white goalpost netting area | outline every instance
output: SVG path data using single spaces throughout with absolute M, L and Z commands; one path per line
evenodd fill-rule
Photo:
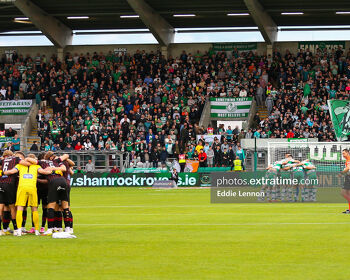
M 342 150 L 347 148 L 350 149 L 350 142 L 272 142 L 274 143 L 268 142 L 268 165 L 272 164 L 277 161 L 284 159 L 286 154 L 292 154 L 294 159 L 302 161 L 307 159 L 313 163 L 317 168 L 317 172 L 339 172 L 344 168 L 344 164 L 345 160 L 342 156 Z
M 306 142 L 298 141 L 296 142 L 280 142 L 268 143 L 268 165 L 270 165 L 285 158 L 287 154 L 292 154 L 293 158 L 300 161 L 308 159 L 312 164 L 316 166 L 316 170 L 319 183 L 318 184 L 319 187 L 342 187 L 344 178 L 337 176 L 339 172 L 344 169 L 345 160 L 342 155 L 342 149 L 350 149 L 350 142 Z

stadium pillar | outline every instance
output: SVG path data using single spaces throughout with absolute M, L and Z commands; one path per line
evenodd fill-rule
M 128 3 L 133 10 L 138 14 L 140 18 L 143 22 L 149 29 L 161 46 L 167 46 L 174 42 L 175 31 L 173 27 L 157 12 L 143 0 L 127 0 Z
M 47 13 L 38 6 L 32 2 L 28 0 L 15 0 L 14 4 L 43 34 L 58 48 L 63 48 L 67 46 L 72 44 L 72 40 L 73 36 L 72 30 L 60 21 Z
M 166 46 L 162 46 L 160 47 L 161 53 L 167 60 L 168 56 L 168 47 Z
M 258 27 L 266 43 L 269 45 L 273 44 L 277 37 L 277 25 L 258 0 L 244 0 L 244 2 L 250 13 L 254 21 Z
M 64 49 L 62 48 L 57 48 L 57 57 L 60 62 L 62 62 L 64 59 Z
M 269 54 L 272 58 L 273 50 L 273 45 L 271 44 L 267 44 L 266 47 L 266 55 L 269 56 Z

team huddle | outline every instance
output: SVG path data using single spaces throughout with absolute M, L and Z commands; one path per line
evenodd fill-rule
M 74 162 L 70 160 L 68 155 L 56 156 L 52 151 L 39 153 L 38 158 L 33 154 L 28 154 L 26 158 L 22 152 L 13 152 L 7 149 L 0 160 L 1 169 L 0 186 L 0 235 L 12 235 L 19 236 L 29 233 L 33 233 L 36 235 L 51 235 L 56 231 L 62 231 L 62 219 L 64 222 L 65 232 L 69 233 L 73 233 L 73 218 L 70 207 L 70 178 L 73 173 Z M 31 207 L 32 217 L 32 227 L 30 231 L 26 231 L 25 227 L 27 216 L 27 207 Z M 41 202 L 42 206 L 42 220 L 40 226 L 38 206 Z M 11 221 L 13 225 L 13 233 L 10 227 Z M 45 231 L 46 221 L 47 223 L 47 230 Z
M 297 202 L 299 199 L 303 202 L 312 202 L 316 201 L 316 185 L 317 181 L 316 166 L 309 161 L 308 159 L 301 161 L 294 159 L 291 154 L 286 154 L 284 159 L 275 162 L 266 168 L 267 171 L 265 177 L 268 183 L 262 187 L 261 191 L 266 195 L 260 199 L 264 200 L 288 202 Z

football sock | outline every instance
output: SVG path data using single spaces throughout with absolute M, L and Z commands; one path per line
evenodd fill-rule
M 49 229 L 53 229 L 55 224 L 55 213 L 54 209 L 50 208 L 48 208 L 47 212 L 48 228 Z
M 58 211 L 57 226 L 59 229 L 62 229 L 63 213 L 62 211 Z
M 4 211 L 3 214 L 3 228 L 6 230 L 9 226 L 11 219 L 11 215 L 10 211 Z
M 2 219 L 0 215 L 0 230 L 2 230 Z
M 316 193 L 317 189 L 318 188 L 314 187 L 312 189 L 312 201 L 316 201 Z
M 291 203 L 292 199 L 293 193 L 293 188 L 292 187 L 288 187 L 288 199 Z
M 20 227 L 25 227 L 27 218 L 27 210 L 23 210 L 23 212 L 22 216 L 23 220 L 22 220 L 21 224 L 19 224 L 17 218 L 17 214 L 16 216 L 17 224 L 20 225 L 22 226 Z
M 298 199 L 298 192 L 297 188 L 293 188 L 293 191 L 294 201 L 295 203 Z
M 16 216 L 16 220 L 17 224 L 22 225 L 23 223 L 23 212 L 25 212 L 21 210 L 17 210 Z
M 276 189 L 276 200 L 282 199 L 281 198 L 281 191 L 279 186 L 277 186 Z
M 54 211 L 54 221 L 55 219 L 54 227 L 57 228 L 61 228 L 62 226 L 62 216 L 60 211 Z
M 266 196 L 267 200 L 271 200 L 271 187 L 267 187 L 266 194 Z
M 306 196 L 307 191 L 305 187 L 301 188 L 301 201 L 307 201 L 307 194 Z
M 277 190 L 275 186 L 273 187 L 272 188 L 272 200 L 276 200 L 276 194 Z
M 36 230 L 39 230 L 39 215 L 38 211 L 34 211 L 32 214 L 33 222 Z
M 261 186 L 260 193 L 265 194 L 262 196 L 258 197 L 258 201 L 264 201 L 265 196 L 266 196 L 266 192 L 264 186 L 262 188 Z
M 18 229 L 16 220 L 17 219 L 17 216 L 19 219 L 21 225 L 23 218 L 22 214 L 23 215 L 22 211 L 16 211 L 18 212 L 16 213 L 21 212 L 20 213 L 21 216 L 20 217 L 18 216 L 17 215 L 19 215 L 19 214 L 16 214 L 16 217 L 16 219 L 13 219 L 12 218 L 12 222 L 14 230 L 17 230 Z
M 281 189 L 281 201 L 285 201 L 286 192 L 286 188 L 282 186 Z
M 44 228 L 45 228 L 47 217 L 47 208 L 43 208 L 42 211 L 43 211 L 42 214 L 42 225 L 40 225 Z
M 70 213 L 69 208 L 65 208 L 67 209 L 64 209 L 63 213 L 65 228 L 71 227 L 70 217 Z
M 73 228 L 73 216 L 71 211 L 69 211 L 70 215 L 69 217 L 70 219 L 70 224 L 71 222 L 70 227 Z

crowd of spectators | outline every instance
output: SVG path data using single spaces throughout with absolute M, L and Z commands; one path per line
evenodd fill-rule
M 184 52 L 178 57 L 166 58 L 159 53 L 139 51 L 131 55 L 127 54 L 101 53 L 73 54 L 67 53 L 63 61 L 59 61 L 55 56 L 48 58 L 38 53 L 34 58 L 15 53 L 10 57 L 3 56 L 0 61 L 0 99 L 34 99 L 40 108 L 37 118 L 41 143 L 38 150 L 115 150 L 129 152 L 131 162 L 148 162 L 153 166 L 184 153 L 188 159 L 200 157 L 201 151 L 197 146 L 202 146 L 207 157 L 205 164 L 209 166 L 228 166 L 237 155 L 241 138 L 311 138 L 316 137 L 321 141 L 334 141 L 335 139 L 326 101 L 333 98 L 342 99 L 347 97 L 350 92 L 350 53 L 339 49 L 329 51 L 319 50 L 315 53 L 305 50 L 293 55 L 287 50 L 284 55 L 275 50 L 272 56 L 260 56 L 253 52 L 215 52 L 210 50 L 204 54 L 198 51 L 193 54 Z M 198 125 L 207 97 L 248 97 L 254 97 L 259 106 L 267 106 L 269 117 L 262 120 L 257 113 L 252 127 L 247 131 L 222 127 L 215 128 L 213 131 Z M 197 135 L 207 134 L 208 131 L 223 135 L 218 143 L 198 142 Z M 48 109 L 48 104 L 54 109 L 52 114 Z
M 248 137 L 269 138 L 318 138 L 319 141 L 336 141 L 327 103 L 327 100 L 334 99 L 348 99 L 350 92 L 350 49 L 347 53 L 339 47 L 338 49 L 326 50 L 317 49 L 316 53 L 300 50 L 297 54 L 293 55 L 288 50 L 283 56 L 278 52 L 274 52 L 274 58 L 270 66 L 271 79 L 276 80 L 275 85 L 266 88 L 265 101 L 268 112 L 268 118 L 260 118 L 259 113 L 255 117 L 255 122 L 252 130 L 247 131 Z M 262 105 L 263 100 L 257 97 L 258 105 Z

